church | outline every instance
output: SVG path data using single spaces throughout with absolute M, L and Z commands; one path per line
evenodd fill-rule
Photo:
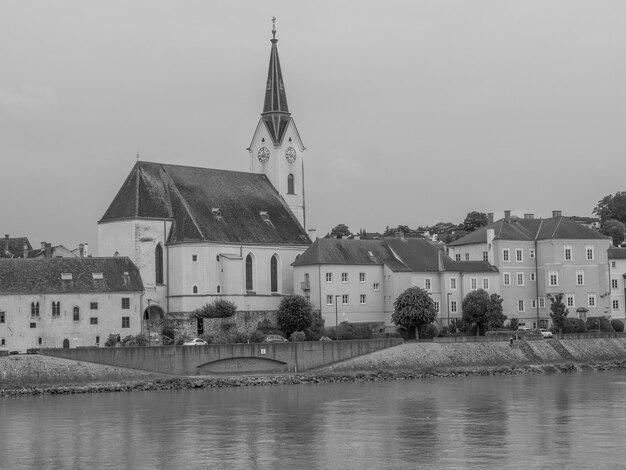
M 222 298 L 234 302 L 239 310 L 253 312 L 276 310 L 282 294 L 294 293 L 292 262 L 311 245 L 306 229 L 303 153 L 305 149 L 288 107 L 277 45 L 275 26 L 272 30 L 271 49 L 263 110 L 249 147 L 250 172 L 239 172 L 142 161 L 137 162 L 103 216 L 98 222 L 98 250 L 100 256 L 127 256 L 138 266 L 145 289 L 142 308 L 144 319 L 157 320 L 168 314 L 182 314 L 191 312 L 216 298 Z

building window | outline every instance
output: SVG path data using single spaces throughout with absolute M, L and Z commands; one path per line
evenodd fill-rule
M 612 302 L 612 306 L 613 310 L 618 310 L 619 308 L 619 300 L 613 300 Z
M 516 273 L 516 278 L 518 287 L 519 286 L 523 286 L 524 284 L 524 274 L 522 273 Z
M 3 337 L 1 340 L 0 338 L 0 344 L 1 346 L 5 346 L 6 345 L 6 341 Z
M 440 311 L 440 302 L 438 301 L 434 301 L 435 310 L 438 314 Z
M 80 319 L 80 310 L 78 306 L 75 306 L 73 309 L 73 321 L 79 321 Z
M 531 302 L 531 309 L 536 309 L 537 307 L 537 301 L 536 299 L 532 299 Z
M 524 312 L 525 310 L 525 301 L 523 300 L 518 300 L 518 312 Z
M 60 302 L 58 301 L 53 301 L 52 304 L 52 315 L 53 317 L 58 316 L 60 316 Z
M 471 288 L 472 290 L 476 290 L 477 288 L 477 278 L 471 278 L 470 282 L 471 284 Z
M 366 295 L 364 294 L 360 294 L 360 304 L 362 305 L 366 304 Z
M 122 328 L 130 328 L 130 317 L 122 317 Z
M 450 304 L 451 306 L 451 312 L 456 313 L 457 311 L 457 301 L 452 300 Z
M 455 260 L 457 261 L 461 261 L 461 255 L 462 254 L 458 253 L 456 254 L 455 255 Z
M 197 285 L 193 285 L 192 289 L 192 293 L 195 294 L 199 293 L 198 292 L 198 287 Z
M 6 316 L 5 312 L 0 312 L 0 323 L 5 323 L 6 319 L 5 314 Z
M 277 255 L 273 255 L 271 259 L 270 271 L 270 275 L 271 293 L 278 293 L 278 260 Z
M 612 289 L 617 289 L 618 287 L 618 280 L 616 279 L 612 279 L 611 281 L 611 285 Z
M 616 268 L 616 261 L 611 261 L 611 266 L 612 268 Z
M 575 298 L 574 294 L 567 294 L 566 297 L 566 306 L 569 308 L 574 308 L 575 306 Z
M 588 303 L 588 307 L 596 307 L 596 295 L 594 294 L 589 294 L 587 295 Z
M 487 278 L 483 278 L 483 288 L 484 290 L 488 290 L 489 288 L 489 279 Z
M 160 243 L 155 247 L 155 284 L 163 284 L 163 249 Z
M 31 302 L 31 316 L 39 316 L 39 302 Z
M 345 294 L 343 294 L 342 297 L 342 305 L 348 305 L 349 303 L 349 295 Z
M 295 194 L 294 185 L 294 178 L 293 174 L 289 174 L 288 177 L 287 181 L 288 183 L 287 193 L 290 194 Z
M 545 308 L 545 297 L 539 297 L 539 308 Z
M 366 273 L 359 273 L 359 282 L 361 283 L 365 283 L 366 281 Z
M 506 286 L 510 286 L 511 284 L 511 282 L 510 273 L 503 273 L 503 285 Z
M 129 309 L 130 307 L 130 298 L 126 297 L 125 297 L 121 299 L 121 308 L 124 309 Z
M 469 261 L 470 257 L 469 253 L 466 253 L 465 256 L 465 260 L 468 261 Z
M 197 254 L 192 254 L 192 262 L 196 262 L 198 261 L 198 257 Z
M 425 281 L 425 289 L 427 290 L 431 290 L 431 280 L 430 278 L 426 278 Z
M 581 286 L 585 285 L 584 284 L 584 271 L 582 271 L 578 270 L 577 272 L 576 270 L 576 285 Z
M 30 324 L 30 328 L 32 329 L 36 328 L 36 323 L 32 322 Z
M 325 275 L 326 279 L 326 283 L 332 283 L 333 281 L 333 277 L 332 273 L 326 273 Z
M 253 260 L 251 254 L 248 254 L 246 258 L 245 264 L 245 268 L 246 290 L 248 291 L 252 291 L 254 287 L 253 282 Z
M 503 249 L 502 252 L 502 261 L 507 262 L 511 261 L 510 260 L 510 254 L 509 249 Z
M 482 257 L 483 261 L 488 262 L 488 251 L 483 251 L 482 253 Z
M 557 286 L 559 285 L 558 280 L 558 272 L 554 271 L 550 271 L 549 274 L 548 278 L 549 280 L 549 286 Z
M 570 246 L 565 246 L 564 249 L 564 260 L 567 261 L 571 261 L 572 259 L 572 247 Z
M 348 273 L 341 273 L 341 282 L 344 283 L 348 283 Z
M 457 286 L 456 278 L 450 278 L 450 289 L 452 290 L 456 290 Z
M 90 325 L 97 325 L 98 323 L 98 317 L 91 317 L 90 320 Z
M 326 295 L 326 305 L 328 305 L 332 306 L 333 304 L 333 295 Z
M 98 308 L 98 303 L 96 302 L 90 302 L 90 310 L 97 310 Z
M 521 249 L 516 249 L 516 261 L 519 262 L 523 262 L 523 250 Z
M 593 260 L 594 258 L 594 249 L 593 245 L 587 245 L 586 248 L 586 259 L 589 260 Z
M 530 259 L 534 259 L 535 257 L 535 249 L 529 249 L 529 257 Z
M 379 283 L 373 283 L 373 291 L 378 292 L 380 290 L 379 287 Z
M 536 274 L 535 272 L 531 272 L 530 275 L 530 281 L 532 282 L 536 281 Z
M 222 286 L 218 285 L 216 287 L 216 293 L 219 293 L 217 294 L 221 293 L 221 287 Z

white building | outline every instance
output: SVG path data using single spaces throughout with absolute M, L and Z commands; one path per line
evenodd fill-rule
M 621 248 L 611 247 L 608 251 L 610 285 L 611 293 L 610 297 L 611 301 L 611 317 L 626 321 L 626 299 L 625 295 L 626 289 L 625 281 L 626 271 L 626 248 Z

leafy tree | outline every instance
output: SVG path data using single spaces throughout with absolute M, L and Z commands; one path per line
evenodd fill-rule
M 461 227 L 461 228 L 467 232 L 472 232 L 481 227 L 488 225 L 488 217 L 486 213 L 475 211 L 471 211 L 473 212 L 468 213 Z
M 599 201 L 592 212 L 598 216 L 601 220 L 602 226 L 609 219 L 616 219 L 621 222 L 626 224 L 626 191 L 619 191 L 614 196 L 610 195 L 606 196 Z
M 236 305 L 232 302 L 222 299 L 215 299 L 212 303 L 208 303 L 193 312 L 192 316 L 196 318 L 225 318 L 232 317 L 236 313 L 237 309 Z
M 602 225 L 600 231 L 605 235 L 612 237 L 613 243 L 615 246 L 619 246 L 624 240 L 626 228 L 626 225 L 620 221 L 615 219 L 607 219 Z
M 482 289 L 478 289 L 467 294 L 462 303 L 462 317 L 464 322 L 469 325 L 473 325 L 476 329 L 476 335 L 484 334 L 489 329 L 496 329 L 502 327 L 507 317 L 503 314 L 502 303 L 502 298 L 496 294 L 489 295 L 489 293 Z
M 395 236 L 396 233 L 400 232 L 405 234 L 411 232 L 411 228 L 407 225 L 398 225 L 398 226 L 394 228 L 389 228 L 391 227 L 387 226 L 383 234 L 383 236 L 388 237 Z
M 410 287 L 398 296 L 394 303 L 394 311 L 391 318 L 393 323 L 408 330 L 415 329 L 416 337 L 419 338 L 418 328 L 436 321 L 437 315 L 434 302 L 426 290 L 419 287 Z
M 558 330 L 561 334 L 567 318 L 569 312 L 565 305 L 562 301 L 564 294 L 562 293 L 555 294 L 548 294 L 551 303 L 550 308 L 551 311 L 550 316 L 552 319 L 553 325 L 553 329 Z
M 282 298 L 278 308 L 277 317 L 278 327 L 289 337 L 294 331 L 304 331 L 312 325 L 313 319 L 311 303 L 304 297 L 300 295 L 289 295 Z
M 332 229 L 330 233 L 325 236 L 325 238 L 337 238 L 341 239 L 345 236 L 350 236 L 351 232 L 347 225 L 343 224 L 338 224 Z

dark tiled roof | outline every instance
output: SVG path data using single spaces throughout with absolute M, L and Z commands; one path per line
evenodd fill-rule
M 496 267 L 485 261 L 455 261 L 455 264 L 459 267 L 461 272 L 468 273 L 477 273 L 494 272 L 498 272 L 498 269 Z
M 490 225 L 481 228 L 449 244 L 451 246 L 457 246 L 487 242 L 487 229 L 494 228 L 495 240 L 517 240 L 526 241 L 560 239 L 606 239 L 607 237 L 595 230 L 584 226 L 566 217 L 561 216 L 544 219 L 526 219 L 512 218 L 509 223 L 503 218 Z
M 6 244 L 6 238 L 0 238 L 0 258 L 15 258 L 19 257 L 22 258 L 24 253 L 24 245 L 27 244 L 27 250 L 31 252 L 32 247 L 27 237 L 18 237 L 14 238 L 8 238 L 9 245 L 8 250 L 9 254 L 6 253 L 7 249 Z
M 441 260 L 443 270 L 448 271 L 459 271 L 459 269 L 455 264 L 446 254 L 426 240 L 418 238 L 390 238 L 385 240 L 390 247 L 409 268 L 413 272 L 421 272 L 440 271 L 439 261 Z
M 144 290 L 139 271 L 133 262 L 127 257 L 115 258 L 48 258 L 26 259 L 6 259 L 0 260 L 0 295 L 7 294 L 30 294 L 88 292 L 140 292 Z M 62 280 L 62 274 L 72 274 L 72 280 Z M 93 273 L 102 273 L 102 279 L 94 279 Z
M 173 219 L 173 228 L 168 242 L 195 241 L 209 241 L 243 243 L 271 243 L 307 245 L 310 241 L 303 228 L 265 175 L 258 174 L 144 162 L 137 162 L 100 222 L 136 218 Z M 266 211 L 269 221 L 260 215 Z M 219 209 L 219 216 L 212 210 Z
M 612 247 L 608 249 L 608 258 L 611 259 L 626 259 L 626 248 L 624 248 Z

